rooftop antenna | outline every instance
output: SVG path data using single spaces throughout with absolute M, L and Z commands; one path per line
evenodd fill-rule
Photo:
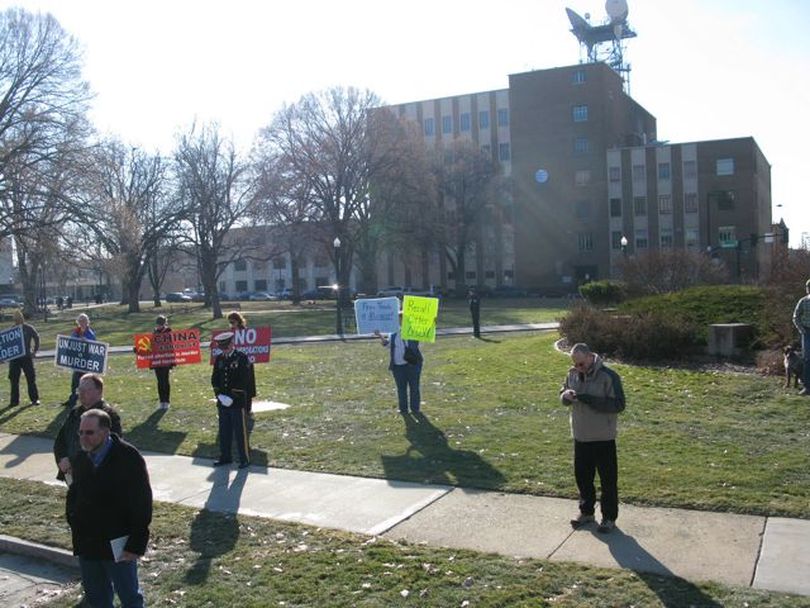
M 630 64 L 624 61 L 624 39 L 636 37 L 636 33 L 632 30 L 627 22 L 628 8 L 626 0 L 606 0 L 605 7 L 607 18 L 602 24 L 592 26 L 589 22 L 590 15 L 586 14 L 584 18 L 571 9 L 566 7 L 566 12 L 572 27 L 571 31 L 578 39 L 582 48 L 587 54 L 587 61 L 591 63 L 604 62 L 617 72 L 622 79 L 625 91 L 629 96 L 630 90 Z

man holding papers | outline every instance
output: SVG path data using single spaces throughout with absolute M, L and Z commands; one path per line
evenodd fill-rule
M 152 515 L 152 493 L 145 461 L 135 447 L 127 443 L 111 432 L 111 419 L 103 410 L 91 409 L 82 414 L 79 430 L 82 451 L 72 459 L 72 472 L 73 482 L 68 489 L 66 508 L 67 520 L 71 528 L 74 554 L 79 557 L 82 583 L 87 603 L 97 608 L 113 607 L 113 592 L 118 595 L 121 605 L 127 607 L 143 607 L 145 602 L 138 582 L 137 559 L 146 552 Z

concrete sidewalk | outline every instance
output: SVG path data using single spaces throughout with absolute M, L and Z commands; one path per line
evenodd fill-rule
M 211 460 L 145 452 L 155 499 L 216 511 L 238 513 L 440 546 L 636 570 L 698 581 L 709 580 L 733 585 L 810 595 L 810 521 L 803 520 L 622 505 L 618 529 L 608 535 L 597 534 L 595 526 L 572 532 L 567 520 L 578 510 L 572 500 L 495 492 L 251 466 L 244 470 L 211 467 Z M 57 484 L 50 439 L 0 434 L 0 476 Z

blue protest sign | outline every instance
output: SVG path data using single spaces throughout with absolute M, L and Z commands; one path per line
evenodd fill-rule
M 9 361 L 24 356 L 26 353 L 23 335 L 22 326 L 18 325 L 10 329 L 0 332 L 0 361 Z
M 389 297 L 385 298 L 361 299 L 355 300 L 355 311 L 357 330 L 358 334 L 373 333 L 376 329 L 381 333 L 391 333 L 399 331 L 399 322 L 398 318 L 399 308 L 399 301 L 397 297 Z
M 63 367 L 82 372 L 103 374 L 106 370 L 107 356 L 109 345 L 101 342 L 85 340 L 69 336 L 58 335 L 56 344 L 55 361 L 56 366 Z

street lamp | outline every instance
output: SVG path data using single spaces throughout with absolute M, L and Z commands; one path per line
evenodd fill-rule
M 627 252 L 628 240 L 626 236 L 622 235 L 620 241 L 621 250 L 624 257 L 625 256 L 626 258 Z
M 340 249 L 341 243 L 340 238 L 336 236 L 333 243 L 335 258 L 335 266 L 336 280 L 335 284 L 336 298 L 336 335 L 342 335 L 342 319 L 341 312 L 340 289 Z

